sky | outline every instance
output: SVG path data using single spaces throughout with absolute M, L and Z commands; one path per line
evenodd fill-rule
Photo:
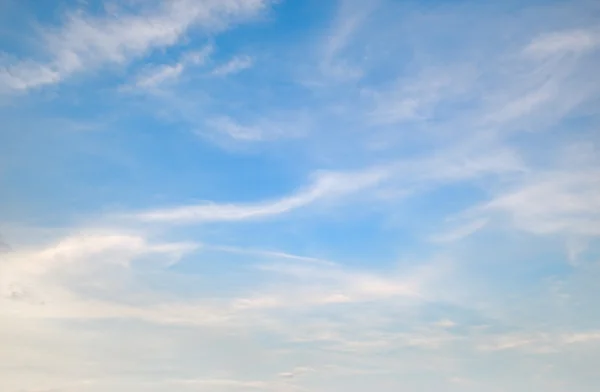
M 597 392 L 600 385 L 600 284 L 600 5 L 597 1 L 349 0 L 0 0 L 0 389 L 4 392 L 212 392 L 263 391 L 286 392 L 382 391 L 425 392 Z

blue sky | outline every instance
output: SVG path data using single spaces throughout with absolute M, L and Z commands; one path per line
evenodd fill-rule
M 386 391 L 593 392 L 600 386 L 600 313 L 596 301 L 600 293 L 600 76 L 600 7 L 597 1 L 412 1 L 174 0 L 68 1 L 0 0 L 0 390 L 9 392 L 192 391 Z

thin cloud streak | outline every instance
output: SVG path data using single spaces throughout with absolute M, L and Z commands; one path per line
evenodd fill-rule
M 252 17 L 268 6 L 269 2 L 265 0 L 212 0 L 200 2 L 185 0 L 176 0 L 162 3 L 159 8 L 143 10 L 137 14 L 124 13 L 113 16 L 91 16 L 83 14 L 71 14 L 67 16 L 65 24 L 57 28 L 45 30 L 41 39 L 48 51 L 47 55 L 49 59 L 46 63 L 29 60 L 11 64 L 0 69 L 0 88 L 7 90 L 27 90 L 45 85 L 58 83 L 76 73 L 94 69 L 109 64 L 118 64 L 125 65 L 157 48 L 165 48 L 175 44 L 192 28 L 198 26 L 208 30 L 222 30 L 229 24 L 238 22 Z
M 252 67 L 254 63 L 254 59 L 252 57 L 245 55 L 241 56 L 236 56 L 224 64 L 217 67 L 212 71 L 212 75 L 221 77 L 229 75 L 236 74 L 244 70 L 248 69 Z
M 186 70 L 192 66 L 200 66 L 204 64 L 210 56 L 213 51 L 213 46 L 209 45 L 198 51 L 189 52 L 184 55 L 179 62 L 172 64 L 168 64 L 151 67 L 147 67 L 138 75 L 134 84 L 136 88 L 149 89 L 153 89 L 169 82 L 176 82 Z
M 152 222 L 186 223 L 220 221 L 237 221 L 272 216 L 287 213 L 326 198 L 348 195 L 367 188 L 375 186 L 390 175 L 383 170 L 377 169 L 353 173 L 323 173 L 318 175 L 314 183 L 309 188 L 291 196 L 267 203 L 241 205 L 237 204 L 214 204 L 178 207 L 139 213 L 133 217 L 139 221 Z

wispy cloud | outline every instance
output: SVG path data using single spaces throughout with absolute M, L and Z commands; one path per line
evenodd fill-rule
M 477 219 L 458 226 L 446 232 L 434 236 L 430 239 L 434 242 L 441 243 L 452 242 L 460 240 L 472 234 L 485 227 L 488 222 L 487 219 Z
M 220 132 L 225 134 L 232 138 L 237 140 L 254 141 L 264 139 L 265 130 L 262 128 L 264 127 L 243 125 L 236 122 L 232 119 L 228 117 L 218 117 L 209 121 L 209 126 L 216 129 Z
M 479 349 L 485 351 L 494 351 L 517 350 L 527 351 L 535 353 L 545 354 L 558 352 L 566 346 L 577 344 L 592 344 L 600 341 L 600 332 L 596 330 L 588 331 L 564 333 L 535 333 L 529 334 L 507 335 L 491 338 L 489 343 L 479 345 Z
M 177 63 L 146 67 L 136 78 L 135 85 L 138 88 L 150 89 L 155 88 L 165 83 L 174 82 L 181 76 L 186 69 L 192 66 L 199 66 L 204 64 L 213 51 L 213 47 L 209 45 L 200 50 L 186 53 Z
M 550 172 L 540 175 L 539 179 L 526 183 L 521 187 L 500 195 L 480 208 L 483 211 L 496 211 L 505 212 L 517 226 L 525 230 L 541 234 L 560 233 L 599 236 L 600 232 L 600 172 L 593 170 L 587 172 Z
M 4 95 L 11 106 L 0 113 L 8 119 L 0 134 L 0 193 L 0 213 L 9 216 L 0 229 L 11 249 L 0 249 L 0 388 L 9 392 L 55 390 L 68 392 L 127 391 L 269 390 L 281 392 L 388 390 L 595 391 L 600 343 L 598 299 L 600 220 L 600 166 L 597 131 L 599 99 L 597 5 L 585 1 L 559 5 L 437 4 L 386 1 L 299 5 L 281 2 L 258 34 L 246 30 L 223 37 L 214 35 L 262 13 L 272 2 L 260 0 L 179 0 L 135 1 L 65 15 L 54 27 L 42 27 L 27 41 L 40 46 L 28 56 L 26 44 L 1 57 L 0 90 L 15 92 L 77 79 L 77 89 L 54 88 L 23 96 Z M 69 122 L 46 121 L 47 114 L 91 123 L 105 114 L 111 114 L 111 126 L 84 132 Z M 127 168 L 105 160 L 104 155 L 115 150 L 127 158 Z M 245 188 L 256 186 L 269 196 L 257 199 Z M 320 88 L 311 88 L 300 79 L 313 79 Z M 201 197 L 212 201 L 187 204 Z M 286 23 L 294 15 L 301 23 Z
M 577 29 L 548 33 L 542 35 L 536 38 L 525 48 L 524 52 L 529 55 L 536 56 L 545 56 L 559 54 L 572 53 L 576 54 L 592 50 L 600 45 L 600 32 L 596 29 Z
M 441 103 L 446 103 L 458 99 L 464 94 L 469 92 L 477 77 L 477 69 L 450 69 L 446 67 L 442 69 L 431 69 L 424 71 L 420 75 L 403 78 L 397 81 L 391 90 L 374 92 L 370 94 L 375 103 L 375 107 L 369 115 L 371 121 L 377 124 L 393 124 L 408 121 L 425 121 L 434 115 L 436 107 Z
M 313 184 L 306 189 L 287 197 L 267 203 L 249 204 L 212 204 L 178 207 L 168 209 L 143 212 L 136 215 L 136 219 L 148 222 L 161 222 L 184 223 L 220 221 L 232 221 L 253 219 L 283 214 L 327 198 L 333 198 L 351 194 L 363 189 L 375 186 L 389 175 L 385 170 L 375 169 L 362 172 L 348 173 L 322 173 L 317 175 Z
M 310 122 L 306 121 L 304 117 L 291 114 L 284 115 L 278 114 L 274 114 L 250 123 L 241 123 L 228 116 L 220 116 L 212 118 L 206 121 L 206 124 L 209 129 L 205 131 L 198 131 L 198 135 L 210 138 L 219 138 L 219 136 L 225 136 L 229 139 L 242 142 L 252 142 L 267 141 L 298 138 L 307 135 L 310 129 Z M 216 135 L 210 131 L 216 131 Z
M 252 57 L 245 55 L 232 57 L 232 59 L 221 65 L 216 67 L 212 72 L 213 75 L 218 76 L 225 76 L 238 73 L 244 70 L 251 68 L 254 64 L 254 60 Z
M 260 261 L 256 268 L 264 274 L 278 274 L 280 283 L 286 281 L 285 290 L 279 284 L 269 286 L 226 301 L 202 297 L 181 297 L 162 294 L 143 284 L 143 275 L 138 274 L 153 265 L 156 272 L 168 277 L 166 270 L 172 263 L 198 249 L 198 245 L 193 243 L 166 243 L 153 241 L 140 234 L 127 234 L 114 231 L 94 232 L 94 230 L 61 238 L 53 243 L 10 253 L 0 268 L 0 301 L 3 305 L 0 316 L 9 314 L 19 318 L 100 320 L 105 319 L 136 319 L 151 323 L 163 324 L 235 326 L 234 320 L 252 323 L 253 318 L 245 312 L 275 309 L 308 308 L 328 305 L 375 301 L 402 297 L 420 299 L 426 283 L 436 277 L 427 269 L 416 269 L 386 276 L 365 271 L 348 269 L 338 264 L 279 252 L 253 251 L 241 251 L 264 259 L 285 261 L 266 264 Z M 209 246 L 212 250 L 230 252 L 238 249 Z M 139 264 L 142 259 L 147 266 Z
M 351 46 L 353 38 L 354 38 L 372 9 L 376 7 L 377 1 L 367 3 L 350 0 L 343 0 L 338 3 L 338 7 L 335 19 L 323 38 L 320 54 L 319 67 L 325 78 L 332 78 L 339 81 L 350 80 L 360 78 L 363 73 L 358 64 L 351 63 L 346 57 L 341 55 Z
M 160 66 L 148 71 L 145 75 L 139 77 L 136 83 L 136 87 L 148 88 L 152 88 L 169 80 L 175 80 L 180 76 L 184 69 L 184 65 L 182 63 L 178 63 L 174 65 L 168 65 Z
M 268 1 L 258 0 L 235 0 L 198 2 L 186 0 L 163 2 L 159 7 L 141 9 L 138 13 L 118 12 L 114 15 L 94 16 L 83 14 L 69 14 L 63 26 L 43 31 L 41 39 L 47 61 L 28 60 L 6 65 L 0 70 L 0 80 L 4 89 L 15 90 L 25 90 L 36 87 L 60 82 L 75 73 L 92 70 L 107 64 L 125 64 L 158 48 L 165 48 L 176 44 L 193 26 L 199 26 L 206 30 L 221 30 L 229 24 L 252 17 L 268 5 Z
M 455 151 L 418 159 L 396 162 L 352 172 L 318 172 L 313 175 L 314 180 L 311 185 L 289 196 L 267 202 L 251 204 L 223 204 L 211 203 L 154 210 L 135 214 L 134 218 L 142 222 L 199 223 L 205 222 L 250 220 L 285 214 L 300 208 L 322 201 L 350 196 L 359 192 L 375 188 L 386 182 L 396 183 L 399 188 L 426 191 L 444 184 L 506 173 L 522 171 L 518 158 L 506 151 L 491 152 L 484 156 L 457 156 Z M 407 179 L 402 178 L 409 173 L 411 177 Z

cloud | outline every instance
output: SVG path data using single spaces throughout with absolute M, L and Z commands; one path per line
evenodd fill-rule
M 6 237 L 13 249 L 0 253 L 0 370 L 4 376 L 0 387 L 10 392 L 51 390 L 72 392 L 203 390 L 343 391 L 382 390 L 596 391 L 598 360 L 597 263 L 600 187 L 595 137 L 597 88 L 593 30 L 561 30 L 538 36 L 511 5 L 511 17 L 479 15 L 489 7 L 398 5 L 391 2 L 377 14 L 367 13 L 362 2 L 344 3 L 320 47 L 321 56 L 311 69 L 326 80 L 361 83 L 323 83 L 324 89 L 307 91 L 304 86 L 259 83 L 261 103 L 246 100 L 257 87 L 251 79 L 240 84 L 213 77 L 203 52 L 189 52 L 162 63 L 138 64 L 149 53 L 186 42 L 196 30 L 213 32 L 246 18 L 234 1 L 149 2 L 140 16 L 110 10 L 116 17 L 74 14 L 60 27 L 44 30 L 44 34 L 65 39 L 49 47 L 48 57 L 17 62 L 0 77 L 9 90 L 58 83 L 77 73 L 113 64 L 131 64 L 136 71 L 128 87 L 150 93 L 135 109 L 157 97 L 161 110 L 177 107 L 185 125 L 203 136 L 251 144 L 287 138 L 287 143 L 264 143 L 262 153 L 293 167 L 363 168 L 344 171 L 317 171 L 305 185 L 265 200 L 231 202 L 221 199 L 205 203 L 162 206 L 98 218 L 109 227 L 93 229 L 99 225 L 21 230 Z M 136 134 L 147 119 L 156 106 L 128 114 L 124 137 L 78 135 L 88 147 L 114 140 L 135 166 L 135 173 L 120 170 L 118 178 L 88 177 L 79 182 L 91 157 L 59 166 L 60 175 L 78 174 L 52 183 L 55 190 L 68 185 L 65 195 L 79 199 L 78 186 L 93 187 L 84 203 L 74 205 L 42 193 L 44 206 L 69 205 L 55 213 L 63 223 L 114 203 L 156 205 L 152 191 L 170 192 L 195 175 L 180 165 L 204 163 L 225 176 L 236 167 L 217 165 L 236 151 L 217 152 L 188 143 L 194 136 L 172 131 Z M 298 121 L 276 102 L 282 95 L 305 108 L 313 133 L 304 132 Z M 39 202 L 25 185 L 23 203 L 10 215 L 47 224 L 32 208 Z M 275 63 L 267 52 L 260 67 L 285 79 L 287 58 L 278 50 Z M 10 186 L 36 149 L 6 161 Z M 336 207 L 348 201 L 332 223 L 305 211 L 313 207 Z M 565 265 L 555 244 L 557 235 L 566 237 L 571 265 Z M 48 110 L 71 108 L 71 96 L 57 93 Z M 45 139 L 26 131 L 26 139 L 10 134 L 8 147 Z M 60 132 L 58 156 L 77 149 L 62 141 L 76 140 Z M 208 14 L 179 15 L 171 10 L 185 2 L 193 14 L 203 6 Z M 63 52 L 75 56 L 71 68 L 56 65 Z M 45 178 L 50 161 L 37 161 L 35 175 Z M 245 2 L 249 16 L 268 3 Z M 221 222 L 219 226 L 181 227 L 169 225 Z M 247 221 L 285 216 L 274 225 Z M 186 78 L 194 67 L 203 66 L 200 78 Z M 552 25 L 543 11 L 530 19 Z M 580 20 L 561 12 L 565 26 Z M 222 65 L 223 76 L 236 70 L 229 62 Z M 123 179 L 140 192 L 119 188 Z M 486 234 L 457 242 L 486 227 Z M 133 31 L 146 29 L 153 38 L 144 38 Z M 284 45 L 295 52 L 298 44 L 292 40 Z M 194 151 L 209 151 L 199 162 Z M 132 31 L 123 32 L 125 20 L 131 22 Z M 569 149 L 573 139 L 586 141 Z M 157 162 L 154 151 L 165 155 Z M 272 45 L 282 49 L 279 37 Z
M 558 54 L 572 53 L 577 54 L 589 51 L 600 45 L 600 33 L 594 29 L 575 29 L 542 34 L 531 41 L 529 45 L 524 49 L 524 53 L 531 56 L 546 56 Z
M 2 253 L 9 252 L 11 249 L 10 245 L 8 245 L 3 239 L 1 235 L 0 238 L 0 254 Z
M 257 126 L 251 126 L 239 124 L 228 117 L 218 117 L 210 120 L 208 125 L 212 128 L 217 129 L 219 133 L 223 133 L 235 140 L 254 141 L 263 140 L 265 137 L 265 131 L 263 127 Z
M 176 79 L 180 76 L 184 69 L 184 65 L 182 63 L 178 63 L 174 65 L 165 65 L 157 67 L 153 69 L 148 71 L 145 76 L 140 76 L 136 82 L 136 87 L 147 88 L 152 88 L 167 81 Z
M 268 383 L 261 381 L 244 381 L 228 379 L 191 379 L 187 380 L 179 380 L 173 383 L 179 386 L 190 386 L 199 387 L 206 386 L 212 388 L 230 388 L 248 390 L 272 390 L 273 386 Z
M 458 241 L 473 234 L 487 225 L 488 221 L 487 219 L 477 219 L 454 228 L 449 231 L 434 236 L 430 239 L 434 242 L 440 243 L 444 243 Z
M 203 244 L 203 249 L 213 249 L 222 252 L 235 253 L 245 255 L 261 256 L 270 259 L 286 259 L 304 262 L 331 265 L 330 261 L 321 259 L 319 258 L 297 255 L 279 251 L 275 251 L 261 250 L 219 245 Z
M 295 368 L 288 372 L 283 372 L 279 374 L 280 377 L 287 378 L 295 378 L 302 375 L 306 373 L 314 372 L 316 370 L 309 367 L 295 367 Z
M 143 9 L 136 13 L 118 12 L 114 14 L 94 16 L 80 13 L 68 15 L 63 26 L 45 29 L 41 38 L 41 44 L 47 53 L 47 61 L 26 60 L 6 65 L 0 71 L 0 81 L 4 89 L 15 90 L 26 90 L 45 85 L 59 83 L 77 72 L 88 71 L 109 64 L 127 64 L 133 60 L 143 56 L 155 49 L 169 47 L 179 42 L 190 29 L 197 27 L 207 30 L 221 30 L 236 22 L 251 18 L 268 5 L 267 0 L 244 0 L 204 1 L 177 0 L 160 3 L 158 7 Z
M 136 88 L 151 89 L 155 88 L 165 83 L 174 82 L 183 74 L 185 70 L 191 66 L 198 66 L 204 64 L 212 52 L 213 51 L 213 47 L 209 45 L 200 50 L 186 53 L 177 63 L 145 67 L 143 71 L 138 75 L 134 84 Z
M 375 186 L 386 178 L 390 174 L 382 169 L 373 169 L 360 172 L 341 173 L 329 172 L 316 174 L 314 183 L 306 189 L 300 191 L 295 194 L 271 202 L 252 204 L 213 204 L 195 205 L 143 212 L 135 215 L 136 220 L 150 222 L 195 223 L 221 221 L 235 221 L 253 219 L 284 214 L 324 199 L 338 197 L 354 193 L 361 190 Z
M 266 296 L 244 299 L 243 304 L 250 306 L 254 305 L 260 308 L 273 308 L 282 307 L 287 308 L 320 306 L 382 301 L 402 298 L 418 301 L 424 300 L 428 293 L 422 292 L 424 284 L 429 284 L 440 270 L 439 266 L 424 268 L 416 268 L 412 271 L 404 271 L 385 275 L 370 273 L 366 271 L 354 270 L 337 265 L 293 264 L 266 264 L 259 267 L 262 271 L 278 275 L 281 283 L 285 284 L 287 290 Z
M 496 337 L 490 338 L 491 342 L 482 344 L 478 346 L 478 350 L 489 351 L 519 350 L 542 354 L 559 352 L 564 348 L 571 345 L 580 344 L 592 344 L 600 341 L 600 332 L 595 330 L 590 331 L 578 332 L 548 333 L 519 334 L 515 335 L 501 335 Z
M 236 56 L 227 62 L 215 68 L 212 72 L 213 75 L 218 76 L 225 76 L 238 73 L 242 71 L 250 68 L 253 66 L 254 62 L 253 58 L 244 54 L 243 56 Z
M 159 259 L 159 264 L 168 265 L 195 248 L 195 244 L 185 243 L 168 243 L 150 244 L 142 236 L 130 234 L 87 230 L 86 232 L 60 239 L 56 243 L 37 249 L 15 251 L 9 254 L 0 266 L 0 298 L 5 312 L 14 312 L 14 316 L 39 317 L 109 317 L 127 313 L 129 307 L 124 304 L 111 306 L 109 301 L 101 298 L 85 298 L 74 288 L 84 281 L 93 286 L 96 278 L 104 278 L 105 269 L 128 269 L 135 259 L 153 257 Z M 110 282 L 101 282 L 104 288 L 102 296 L 112 296 Z
M 489 202 L 477 209 L 483 212 L 505 212 L 519 228 L 535 233 L 541 234 L 562 233 L 579 235 L 600 236 L 600 172 L 594 169 L 586 171 L 561 171 L 541 173 L 538 178 L 525 183 L 520 187 L 499 195 Z
M 393 88 L 387 90 L 371 92 L 370 96 L 374 101 L 374 107 L 369 114 L 370 122 L 380 125 L 392 124 L 410 121 L 422 121 L 432 117 L 438 105 L 457 99 L 471 90 L 468 88 L 473 85 L 478 71 L 469 66 L 464 69 L 454 69 L 447 66 L 442 68 L 424 70 L 419 74 L 401 78 L 395 82 Z
M 439 154 L 394 162 L 357 171 L 342 172 L 324 171 L 316 172 L 313 176 L 313 184 L 289 196 L 267 202 L 249 204 L 227 204 L 211 203 L 152 210 L 138 213 L 130 217 L 141 222 L 196 223 L 226 221 L 241 221 L 285 214 L 318 202 L 345 197 L 380 186 L 385 183 L 394 184 L 405 189 L 415 189 L 422 192 L 427 191 L 440 185 L 494 175 L 518 172 L 524 170 L 519 159 L 510 151 L 489 151 L 485 154 L 464 155 L 463 151 L 440 151 Z
M 106 230 L 70 235 L 47 244 L 23 250 L 17 249 L 0 272 L 0 288 L 19 275 L 21 283 L 29 281 L 45 299 L 44 304 L 28 302 L 24 297 L 0 296 L 0 330 L 19 345 L 3 341 L 2 356 L 10 357 L 15 370 L 8 381 L 16 390 L 43 385 L 68 390 L 100 390 L 127 385 L 134 390 L 146 390 L 150 384 L 159 391 L 175 388 L 195 390 L 199 388 L 295 390 L 324 376 L 335 381 L 342 371 L 346 375 L 381 376 L 398 370 L 398 363 L 411 363 L 410 372 L 423 368 L 422 359 L 443 374 L 463 370 L 469 375 L 467 364 L 474 359 L 485 361 L 495 353 L 516 351 L 539 354 L 577 349 L 599 341 L 598 330 L 568 329 L 559 332 L 481 333 L 460 324 L 460 312 L 453 313 L 453 322 L 445 319 L 432 325 L 424 316 L 444 308 L 450 292 L 432 296 L 430 290 L 454 278 L 444 267 L 434 262 L 426 268 L 392 269 L 376 272 L 369 268 L 353 268 L 339 264 L 307 263 L 304 258 L 286 254 L 275 263 L 262 262 L 258 266 L 268 279 L 257 281 L 240 295 L 225 299 L 214 293 L 180 296 L 171 284 L 167 293 L 143 285 L 144 274 L 137 274 L 146 256 L 154 254 L 176 259 L 194 249 L 194 244 L 172 243 L 152 240 L 139 233 Z M 457 358 L 449 368 L 429 362 L 448 357 Z M 125 268 L 128 280 L 99 267 Z M 44 378 L 34 365 L 55 371 L 52 378 Z M 278 258 L 279 252 L 258 252 L 257 257 Z M 170 278 L 168 270 L 160 269 L 157 278 L 164 282 Z M 98 295 L 98 288 L 115 294 L 109 297 Z M 256 336 L 264 337 L 269 345 L 256 344 Z M 168 373 L 152 371 L 170 366 Z M 202 284 L 203 273 L 199 271 L 198 285 Z M 221 363 L 227 363 L 227 372 L 223 373 Z M 124 368 L 128 368 L 128 377 L 121 375 Z M 58 371 L 69 367 L 71 372 Z
M 257 270 L 263 274 L 280 276 L 279 282 L 289 280 L 284 291 L 275 285 L 251 295 L 246 295 L 216 302 L 207 297 L 201 298 L 192 297 L 182 298 L 154 291 L 144 285 L 140 271 L 151 269 L 167 277 L 166 269 L 200 247 L 194 243 L 168 243 L 152 241 L 142 235 L 112 231 L 87 231 L 61 238 L 52 243 L 9 253 L 0 266 L 0 299 L 2 314 L 20 318 L 51 319 L 135 319 L 159 324 L 202 325 L 219 324 L 232 327 L 246 317 L 244 312 L 268 309 L 321 306 L 331 304 L 379 300 L 396 297 L 419 298 L 420 285 L 432 277 L 428 271 L 419 269 L 394 276 L 384 276 L 361 271 L 352 271 L 338 264 L 313 258 L 293 255 L 283 252 L 252 250 L 206 245 L 202 247 L 217 252 L 239 252 L 266 260 L 277 260 L 276 264 L 257 264 Z
M 287 116 L 279 114 L 274 114 L 273 116 L 258 120 L 250 124 L 241 123 L 228 116 L 219 116 L 208 120 L 206 124 L 209 129 L 216 131 L 218 135 L 214 135 L 207 131 L 197 131 L 200 135 L 214 138 L 224 134 L 229 139 L 241 142 L 251 142 L 268 141 L 297 138 L 305 135 L 310 126 L 304 118 L 292 115 Z
M 335 17 L 333 22 L 322 38 L 322 42 L 320 42 L 319 63 L 319 70 L 327 80 L 331 79 L 340 81 L 355 80 L 363 76 L 363 72 L 359 66 L 350 62 L 343 54 L 352 46 L 353 40 L 360 29 L 378 2 L 375 1 L 367 3 L 350 0 L 343 0 L 339 2 Z

